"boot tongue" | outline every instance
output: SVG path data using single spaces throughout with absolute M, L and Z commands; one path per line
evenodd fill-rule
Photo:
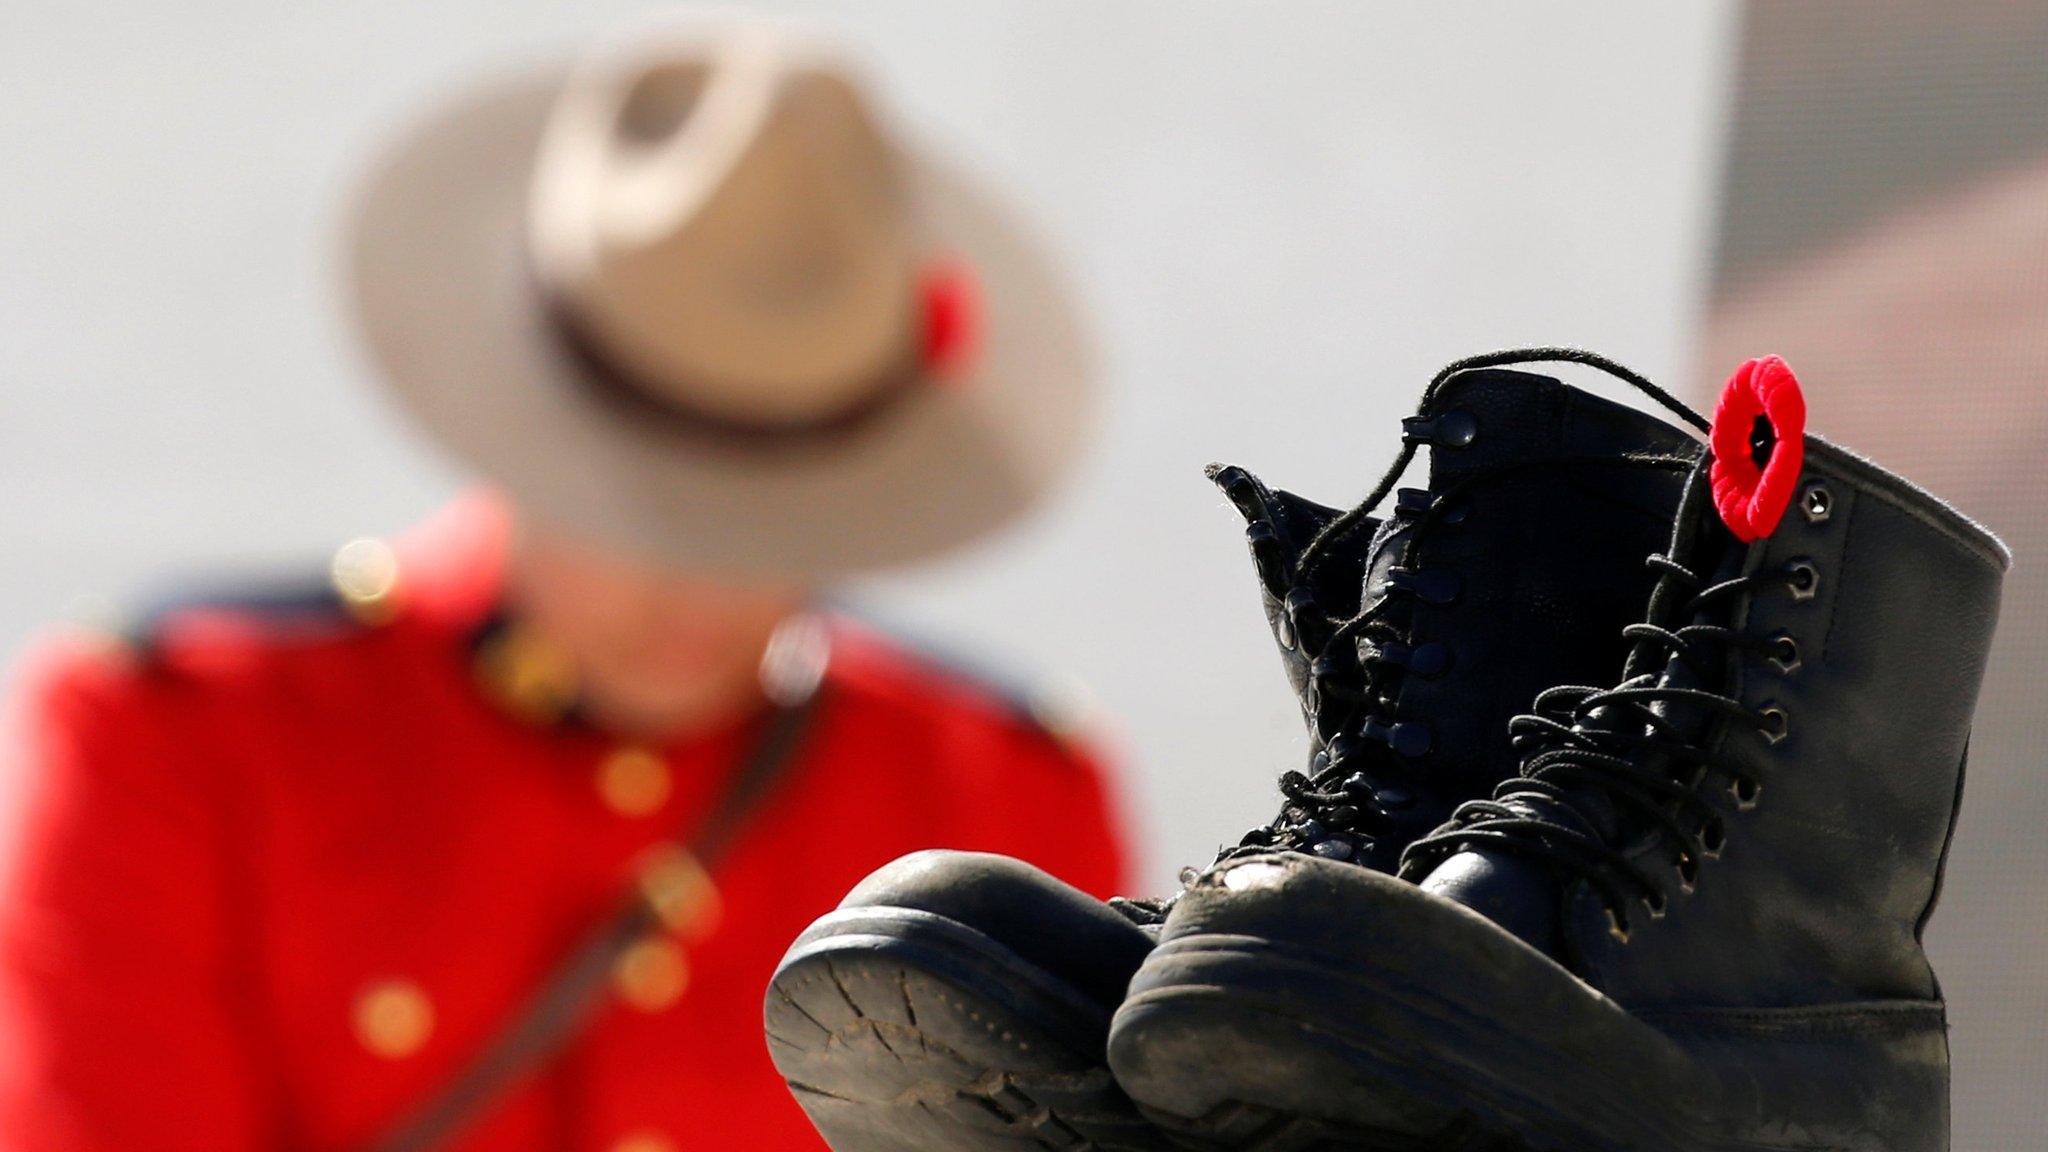
M 1379 521 L 1368 518 L 1328 546 L 1312 577 L 1301 572 L 1301 554 L 1323 529 L 1340 515 L 1339 511 L 1284 490 L 1271 488 L 1249 471 L 1238 466 L 1212 465 L 1207 473 L 1246 519 L 1246 535 L 1260 584 L 1262 604 L 1290 682 L 1305 711 L 1310 705 L 1311 667 L 1330 631 L 1358 610 L 1359 574 L 1366 564 L 1367 542 L 1375 538 Z
M 1539 861 L 1485 849 L 1467 849 L 1446 858 L 1418 882 L 1424 890 L 1468 906 L 1553 959 L 1563 960 L 1564 887 L 1559 875 Z M 1670 554 L 1702 576 L 1700 588 L 1710 587 L 1742 573 L 1747 550 L 1728 533 L 1713 510 L 1703 470 L 1692 477 L 1681 500 Z M 1550 814 L 1577 821 L 1610 843 L 1628 835 L 1615 806 L 1602 791 L 1583 790 L 1570 793 L 1571 802 Z M 1647 617 L 1666 626 L 1726 623 L 1727 602 L 1685 619 L 1676 619 L 1676 611 L 1696 590 L 1673 588 L 1659 592 L 1668 602 L 1652 601 Z M 1674 654 L 1658 667 L 1661 682 L 1675 686 L 1715 689 L 1719 678 Z M 1685 731 L 1704 730 L 1714 714 L 1697 706 L 1680 710 L 1660 703 L 1657 709 Z M 1613 723 L 1627 723 L 1623 716 L 1608 715 Z M 1627 677 L 1649 670 L 1630 667 Z

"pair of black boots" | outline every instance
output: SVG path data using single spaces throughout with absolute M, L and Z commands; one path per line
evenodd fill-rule
M 1707 423 L 1641 377 L 1586 352 L 1541 348 L 1462 361 L 1432 380 L 1393 469 L 1360 507 L 1341 514 L 1224 467 L 1211 475 L 1246 517 L 1266 609 L 1312 731 L 1310 764 L 1283 777 L 1284 809 L 1165 901 L 1096 901 L 1017 861 L 968 853 L 920 853 L 881 870 L 794 944 L 769 989 L 765 1019 L 776 1065 L 837 1152 L 1203 1149 L 1887 1150 L 1946 1149 L 1948 1060 L 1942 999 L 1920 943 L 1953 830 L 1971 715 L 1991 638 L 2007 552 L 1992 536 L 1921 489 L 1803 431 L 1796 386 L 1778 361 L 1748 364 L 1717 413 L 1711 451 L 1662 421 L 1502 364 L 1569 359 L 1612 371 L 1706 432 Z M 1429 449 L 1429 488 L 1400 490 L 1383 520 L 1373 516 L 1418 447 Z

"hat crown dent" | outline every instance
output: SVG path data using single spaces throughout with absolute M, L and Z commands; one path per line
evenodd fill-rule
M 836 61 L 755 29 L 739 29 L 716 39 L 668 42 L 624 56 L 594 57 L 572 72 L 552 112 L 536 159 L 529 211 L 530 255 L 543 288 L 603 355 L 640 385 L 690 410 L 752 423 L 807 423 L 852 410 L 914 368 L 917 344 L 916 285 L 919 246 L 897 157 L 853 78 Z

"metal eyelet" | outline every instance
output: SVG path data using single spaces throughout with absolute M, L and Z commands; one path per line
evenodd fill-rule
M 1703 826 L 1699 834 L 1703 858 L 1710 861 L 1720 859 L 1727 842 L 1726 829 L 1717 819 Z
M 1817 594 L 1820 581 L 1820 575 L 1817 567 L 1809 558 L 1799 558 L 1787 563 L 1786 570 L 1791 577 L 1790 589 L 1794 600 L 1810 600 Z
M 1660 920 L 1664 919 L 1668 910 L 1668 899 L 1660 892 L 1653 897 L 1645 897 L 1642 902 L 1653 920 Z
M 1757 806 L 1762 788 L 1761 782 L 1745 777 L 1736 777 L 1729 786 L 1728 792 L 1735 801 L 1738 811 L 1746 812 L 1752 810 Z
M 1767 704 L 1759 710 L 1759 730 L 1768 744 L 1775 745 L 1782 742 L 1789 734 L 1789 717 L 1784 709 L 1774 704 Z
M 1680 892 L 1689 896 L 1696 892 L 1700 869 L 1697 859 L 1689 855 L 1682 855 L 1677 864 L 1675 870 L 1680 882 Z
M 1802 664 L 1801 652 L 1796 638 L 1786 631 L 1780 631 L 1771 638 L 1772 650 L 1769 660 L 1782 674 L 1789 674 L 1797 670 Z
M 1626 945 L 1630 939 L 1630 930 L 1623 925 L 1620 915 L 1613 907 L 1607 907 L 1606 912 L 1609 922 L 1609 934 L 1620 943 Z
M 1801 509 L 1807 521 L 1811 523 L 1821 523 L 1828 519 L 1832 510 L 1832 497 L 1827 487 L 1821 483 L 1814 483 L 1804 491 L 1801 501 Z

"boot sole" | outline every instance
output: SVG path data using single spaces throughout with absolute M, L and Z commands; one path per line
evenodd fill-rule
M 1875 1001 L 1774 1009 L 1672 1009 L 1648 1019 L 1632 1015 L 1496 932 L 1474 938 L 1422 920 L 1413 939 L 1387 917 L 1359 937 L 1379 961 L 1251 936 L 1193 932 L 1165 942 L 1146 960 L 1112 1026 L 1108 1060 L 1124 1088 L 1161 1126 L 1210 1148 L 1268 1152 L 1345 1148 L 1455 1152 L 1843 1152 L 1933 1152 L 1947 1147 L 1946 1029 L 1938 1002 Z
M 1648 1119 L 1641 1105 L 1656 1085 L 1623 1086 L 1589 1069 L 1577 1068 L 1554 1044 L 1526 1043 L 1500 1024 L 1470 1016 L 1418 987 L 1391 987 L 1361 978 L 1359 973 L 1281 952 L 1268 942 L 1190 936 L 1163 947 L 1148 975 L 1172 984 L 1135 993 L 1118 1013 L 1108 1057 L 1121 1083 L 1155 1121 L 1190 1143 L 1239 1152 L 1319 1152 L 1343 1148 L 1417 1152 L 1756 1152 L 1757 1146 L 1704 1141 Z M 1264 995 L 1215 978 L 1218 964 L 1257 964 L 1264 982 L 1282 982 L 1314 996 Z M 1511 1081 L 1444 1055 L 1464 1051 L 1486 1053 L 1488 1066 L 1517 1065 L 1528 1073 Z M 1540 1098 L 1515 1085 L 1542 1084 Z
M 835 1152 L 1156 1152 L 1168 1143 L 1114 1082 L 1103 1057 L 1110 1010 L 976 930 L 940 915 L 913 909 L 865 907 L 833 913 L 800 937 L 775 973 L 764 1009 L 771 1056 L 798 1100 Z

